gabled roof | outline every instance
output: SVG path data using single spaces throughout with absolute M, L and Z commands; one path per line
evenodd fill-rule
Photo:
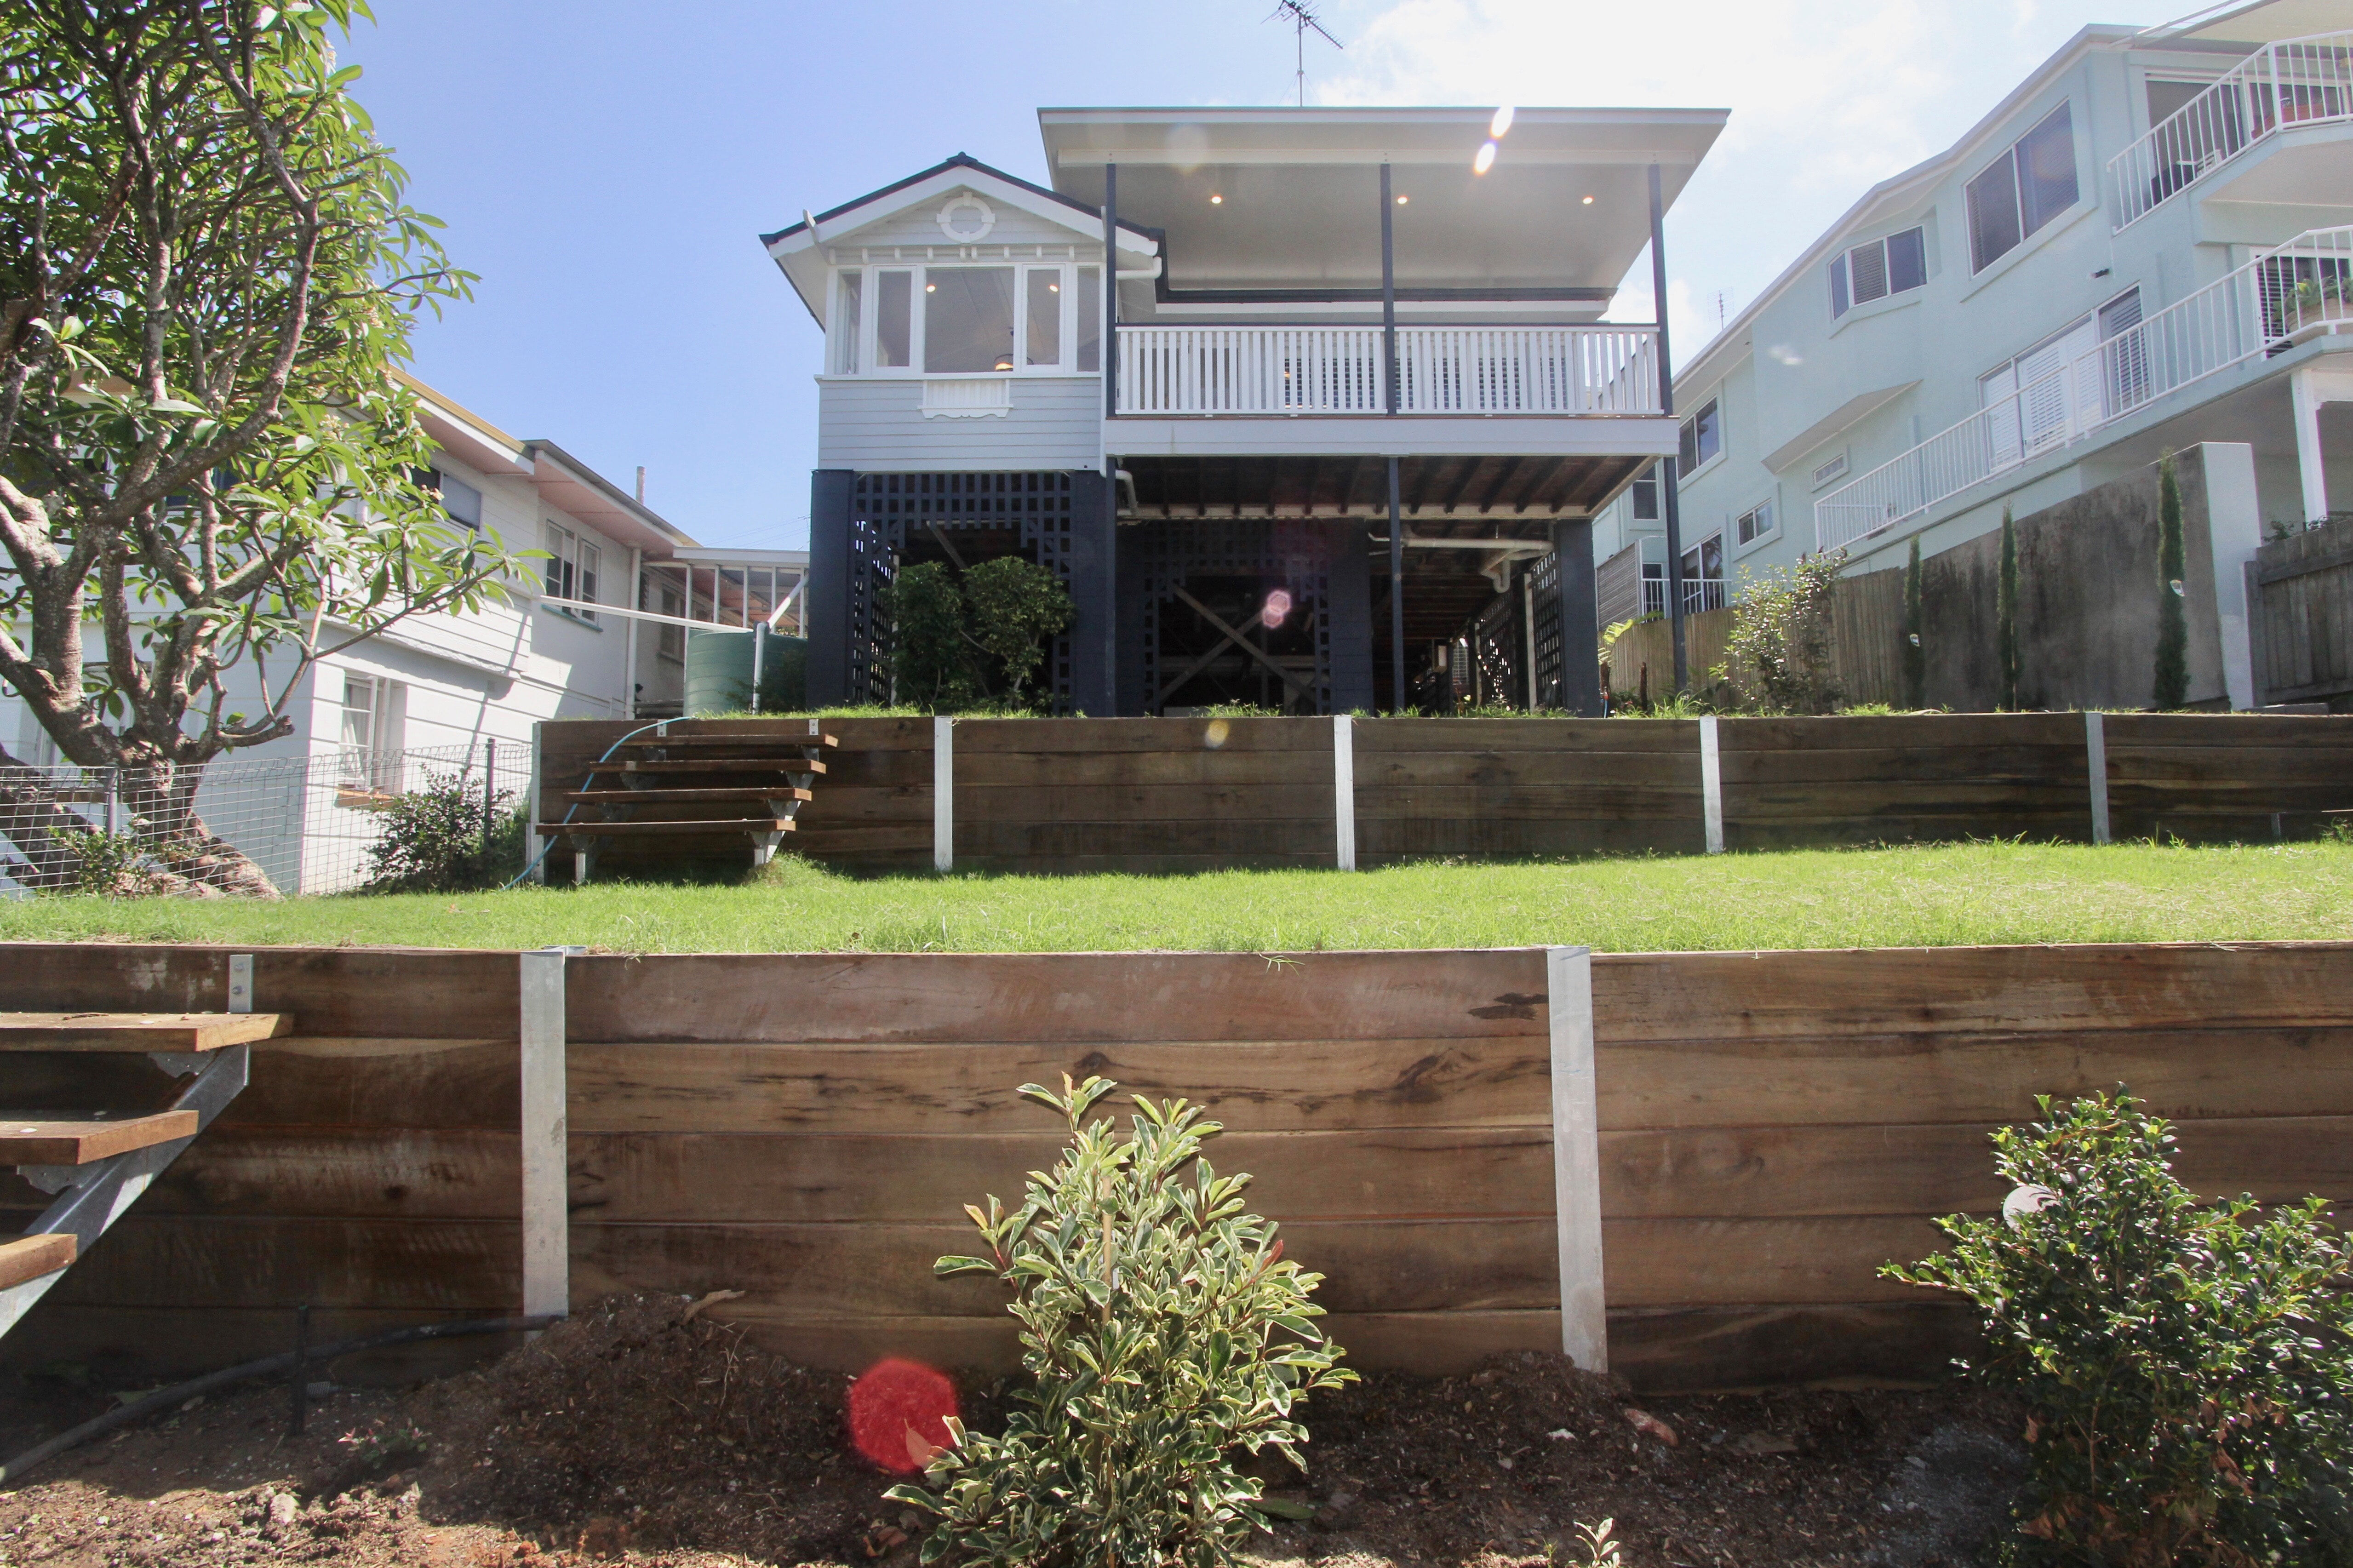
M 993 200 L 1100 243 L 1102 229 L 1101 209 L 1008 174 L 961 153 L 929 168 L 759 238 L 822 328 L 826 323 L 825 263 L 818 250 L 839 233 L 868 226 L 908 209 L 924 205 L 960 187 L 978 190 Z M 1158 240 L 1147 231 L 1123 220 L 1120 224 L 1119 249 L 1139 266 L 1159 254 Z

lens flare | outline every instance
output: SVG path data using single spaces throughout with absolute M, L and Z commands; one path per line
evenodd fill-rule
M 853 1442 L 861 1455 L 882 1469 L 908 1475 L 922 1470 L 936 1450 L 951 1446 L 952 1437 L 945 1422 L 958 1414 L 953 1384 L 944 1373 L 913 1362 L 891 1357 L 876 1363 L 853 1383 L 849 1393 L 849 1423 Z
M 1505 105 L 1496 109 L 1491 120 L 1490 138 L 1499 140 L 1508 132 L 1514 122 L 1515 110 L 1513 106 Z
M 1474 174 L 1482 174 L 1488 172 L 1493 164 L 1498 152 L 1498 144 L 1491 139 L 1482 144 L 1474 157 L 1473 167 Z
M 1280 626 L 1293 607 L 1293 599 L 1286 590 L 1275 589 L 1268 594 L 1260 618 L 1262 624 L 1271 628 Z

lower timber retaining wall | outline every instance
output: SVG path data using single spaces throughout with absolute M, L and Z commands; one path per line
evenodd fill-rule
M 887 1352 L 982 1368 L 1011 1364 L 1012 1329 L 993 1283 L 932 1278 L 931 1258 L 968 1246 L 960 1206 L 991 1191 L 1010 1199 L 1060 1142 L 1050 1113 L 1016 1097 L 1018 1083 L 1101 1073 L 1131 1090 L 1203 1101 L 1229 1131 L 1211 1146 L 1218 1168 L 1255 1173 L 1254 1206 L 1283 1223 L 1293 1256 L 1324 1274 L 1334 1331 L 1360 1364 L 1451 1372 L 1497 1350 L 1562 1345 L 1553 1076 L 1565 1019 L 1549 991 L 1547 949 L 1290 954 L 575 956 L 564 963 L 570 1293 L 576 1304 L 615 1289 L 745 1292 L 718 1310 L 775 1350 L 817 1364 L 852 1368 Z M 1641 1388 L 1683 1389 L 1852 1376 L 1933 1377 L 1968 1336 L 1965 1314 L 1876 1277 L 1878 1264 L 1935 1248 L 1934 1215 L 2000 1206 L 1986 1134 L 2035 1113 L 2034 1096 L 2127 1086 L 2181 1123 L 2180 1169 L 2201 1190 L 2277 1199 L 2353 1191 L 2353 943 L 1602 955 L 1590 960 L 1594 1150 L 1609 1362 Z M 522 1295 L 518 955 L 510 952 L 259 949 L 254 1005 L 294 1016 L 296 1034 L 255 1047 L 251 1087 L 0 1347 L 14 1366 L 133 1352 L 159 1373 L 205 1370 L 290 1343 L 295 1306 L 315 1306 L 314 1342 L 381 1325 L 509 1312 Z M 228 948 L 0 945 L 0 1006 L 13 1011 L 223 1006 Z M 59 1063 L 0 1058 L 0 1098 L 26 1110 L 62 1092 Z M 40 1195 L 10 1175 L 5 1205 L 30 1214 Z

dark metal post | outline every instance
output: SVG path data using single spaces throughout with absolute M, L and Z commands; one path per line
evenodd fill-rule
M 1116 163 L 1105 163 L 1105 188 L 1103 210 L 1104 257 L 1103 276 L 1104 322 L 1101 360 L 1104 380 L 1104 407 L 1106 418 L 1117 414 L 1117 388 L 1118 350 L 1116 330 L 1119 321 L 1116 249 Z
M 485 779 L 485 803 L 482 835 L 482 851 L 486 858 L 491 852 L 494 828 L 497 798 L 496 786 L 497 746 L 494 739 L 487 742 Z
M 1390 626 L 1392 644 L 1392 713 L 1406 712 L 1406 654 L 1404 645 L 1403 576 L 1404 557 L 1400 500 L 1400 459 L 1393 455 L 1387 459 L 1388 553 L 1390 578 Z
M 1677 471 L 1679 457 L 1670 455 L 1655 465 L 1661 476 L 1662 515 L 1666 532 L 1668 603 L 1674 689 L 1679 693 L 1689 690 L 1689 682 Z M 1663 207 L 1661 169 L 1655 163 L 1649 169 L 1650 219 L 1660 395 L 1662 414 L 1672 421 L 1674 415 L 1672 377 L 1667 315 L 1667 272 L 1663 256 Z
M 852 572 L 867 570 L 854 559 L 851 543 L 855 471 L 820 468 L 812 472 L 809 547 L 811 558 L 803 595 L 807 613 L 807 701 L 813 709 L 872 699 L 868 693 L 849 693 L 851 638 L 867 628 L 851 625 Z M 693 614 L 690 592 L 687 614 Z
M 1395 300 L 1392 175 L 1390 164 L 1385 161 L 1379 170 L 1384 340 L 1383 368 L 1386 412 L 1394 416 L 1400 409 Z

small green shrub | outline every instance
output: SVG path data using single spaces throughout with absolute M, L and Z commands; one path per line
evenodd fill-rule
M 924 1487 L 899 1486 L 887 1494 L 940 1517 L 921 1557 L 1056 1568 L 1098 1563 L 1126 1568 L 1208 1568 L 1234 1562 L 1235 1548 L 1267 1510 L 1259 1481 L 1235 1470 L 1233 1451 L 1274 1449 L 1298 1466 L 1306 1431 L 1291 1415 L 1303 1394 L 1356 1379 L 1313 1321 L 1323 1314 L 1308 1299 L 1321 1279 L 1284 1258 L 1274 1224 L 1243 1211 L 1247 1175 L 1218 1176 L 1199 1152 L 1220 1129 L 1197 1107 L 1136 1098 L 1130 1136 L 1118 1138 L 1108 1117 L 1087 1124 L 1086 1111 L 1116 1086 L 1096 1077 L 1074 1086 L 1066 1074 L 1061 1094 L 1031 1083 L 1019 1090 L 1065 1116 L 1071 1141 L 1051 1172 L 1032 1173 L 1021 1208 L 1008 1215 L 993 1194 L 986 1210 L 967 1206 L 990 1256 L 940 1258 L 937 1274 L 991 1273 L 1010 1288 L 1029 1385 L 1018 1394 L 1001 1437 L 949 1426 L 955 1444 L 932 1457 Z
M 1056 572 L 1016 556 L 975 564 L 956 577 L 941 563 L 921 563 L 903 568 L 883 591 L 881 603 L 891 615 L 896 697 L 931 712 L 968 712 L 977 709 L 1026 710 L 1033 700 L 1028 687 L 1044 656 L 1044 642 L 1068 628 L 1075 614 L 1067 588 Z
M 1836 581 L 1846 559 L 1843 551 L 1809 556 L 1749 580 L 1733 607 L 1733 625 L 1725 644 L 1725 663 L 1711 672 L 1713 680 L 1731 683 L 1746 710 L 1769 714 L 1820 714 L 1832 711 L 1839 701 L 1833 658 L 1832 606 Z
M 891 616 L 895 699 L 931 711 L 955 711 L 977 700 L 982 690 L 965 646 L 965 607 L 962 590 L 944 563 L 929 561 L 902 567 L 881 593 L 881 604 Z
M 2176 710 L 2187 706 L 2189 678 L 2185 576 L 2187 573 L 2182 499 L 2173 454 L 2167 451 L 2159 464 L 2158 635 L 2151 704 L 2160 710 Z
M 483 785 L 468 773 L 433 769 L 423 787 L 393 797 L 381 810 L 379 837 L 367 847 L 368 872 L 364 889 L 372 892 L 443 892 L 498 887 L 522 868 L 525 823 L 514 791 L 500 791 L 486 832 Z
M 1004 557 L 974 566 L 965 574 L 964 588 L 972 614 L 974 641 L 997 661 L 1003 694 L 1015 704 L 1026 700 L 1026 689 L 1041 659 L 1044 641 L 1069 628 L 1075 612 L 1068 591 L 1057 573 L 1018 557 Z
M 2002 1217 L 1950 1216 L 1938 1222 L 1954 1246 L 1914 1266 L 1888 1265 L 1887 1277 L 1966 1297 L 1982 1314 L 1985 1354 L 1968 1368 L 1982 1381 L 2016 1391 L 2028 1404 L 2029 1475 L 2008 1557 L 2014 1563 L 2102 1563 L 2140 1568 L 2174 1564 L 2337 1564 L 2348 1561 L 2344 1468 L 2352 1447 L 2353 1268 L 2317 1197 L 2261 1214 L 2248 1196 L 2208 1205 L 2171 1173 L 2172 1130 L 2122 1095 L 2084 1097 L 2044 1122 L 1993 1134 L 1996 1167 L 2016 1188 Z

